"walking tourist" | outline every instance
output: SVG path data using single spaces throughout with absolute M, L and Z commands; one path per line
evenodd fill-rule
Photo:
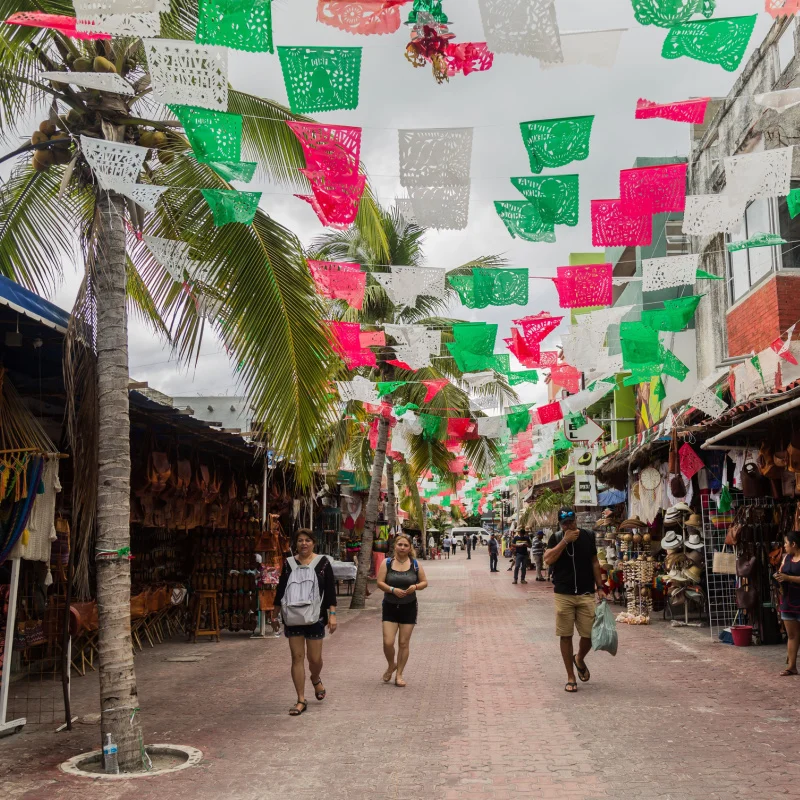
M 431 534 L 428 540 L 428 548 L 431 559 L 435 551 L 436 545 L 436 541 L 433 535 Z
M 543 568 L 543 555 L 545 550 L 544 533 L 541 529 L 536 533 L 531 546 L 531 560 L 536 569 L 536 582 L 547 580 L 542 572 Z
M 490 572 L 499 572 L 498 568 L 499 544 L 496 536 L 493 532 L 490 537 L 488 545 L 490 565 Z
M 406 683 L 403 677 L 405 667 L 409 657 L 410 639 L 417 621 L 418 609 L 417 592 L 426 588 L 428 584 L 424 569 L 418 563 L 410 538 L 404 534 L 399 534 L 395 541 L 393 557 L 385 560 L 378 571 L 377 586 L 385 593 L 382 610 L 383 647 L 388 666 L 383 676 L 383 681 L 388 683 L 395 672 L 395 686 L 405 687 Z M 397 639 L 397 652 L 395 660 L 395 643 Z
M 527 533 L 526 529 L 522 528 L 516 533 L 512 539 L 512 545 L 514 556 L 514 563 L 513 584 L 517 584 L 519 575 L 521 568 L 521 583 L 526 584 L 526 577 L 528 558 L 528 552 L 531 545 L 531 540 Z
M 297 704 L 288 712 L 292 716 L 298 716 L 306 711 L 305 686 L 306 679 L 304 661 L 307 656 L 311 680 L 317 701 L 325 700 L 326 690 L 321 680 L 322 662 L 322 648 L 326 624 L 331 635 L 337 628 L 336 610 L 337 602 L 334 575 L 330 560 L 314 552 L 315 536 L 309 529 L 299 529 L 295 537 L 293 552 L 297 554 L 285 561 L 276 592 L 273 615 L 282 614 L 285 635 L 289 640 L 291 656 L 291 675 L 297 694 Z
M 465 537 L 465 542 L 467 554 L 467 558 L 471 560 L 471 555 L 473 547 L 473 542 L 471 536 L 467 534 Z
M 578 528 L 575 511 L 566 507 L 559 510 L 558 519 L 561 530 L 551 536 L 543 560 L 552 569 L 555 597 L 556 635 L 560 637 L 560 648 L 568 678 L 564 691 L 571 693 L 577 692 L 576 669 L 582 682 L 590 681 L 590 673 L 584 661 L 591 647 L 591 636 L 595 610 L 594 593 L 597 592 L 598 599 L 603 599 L 605 595 L 595 542 L 595 537 L 586 530 Z M 577 629 L 580 639 L 578 653 L 574 656 L 573 645 L 573 630 Z
M 787 668 L 781 672 L 779 676 L 790 676 L 798 674 L 797 665 L 798 648 L 800 644 L 800 532 L 792 531 L 784 537 L 784 549 L 786 554 L 779 570 L 775 577 L 781 586 L 781 599 L 780 612 L 787 634 Z
M 479 542 L 479 540 L 477 534 L 473 534 L 472 537 L 472 546 L 473 550 L 476 550 L 478 546 Z
M 445 536 L 443 543 L 443 549 L 446 559 L 450 559 L 451 541 L 450 536 Z

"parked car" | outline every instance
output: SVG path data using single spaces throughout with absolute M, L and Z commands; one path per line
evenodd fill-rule
M 451 537 L 457 541 L 462 550 L 466 548 L 465 537 L 467 536 L 471 537 L 474 535 L 478 535 L 480 544 L 487 544 L 490 537 L 490 535 L 485 529 L 476 527 L 458 527 L 451 530 Z

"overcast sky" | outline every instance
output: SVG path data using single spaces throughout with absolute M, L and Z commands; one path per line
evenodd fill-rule
M 528 267 L 532 275 L 555 276 L 555 267 L 568 263 L 569 252 L 591 250 L 590 199 L 618 197 L 618 171 L 631 166 L 636 156 L 674 156 L 688 153 L 689 125 L 660 120 L 633 120 L 637 98 L 666 102 L 697 96 L 725 96 L 737 75 L 691 59 L 663 60 L 660 53 L 666 30 L 640 26 L 634 19 L 630 0 L 555 0 L 561 31 L 626 28 L 615 67 L 609 70 L 582 65 L 542 70 L 535 59 L 498 54 L 490 71 L 452 78 L 448 84 L 437 86 L 429 69 L 414 69 L 404 56 L 408 27 L 388 36 L 354 36 L 315 22 L 317 0 L 273 0 L 274 39 L 277 45 L 363 46 L 359 107 L 355 110 L 317 114 L 320 122 L 363 126 L 362 157 L 371 183 L 384 206 L 403 194 L 399 181 L 397 128 L 475 127 L 469 225 L 464 231 L 429 232 L 424 239 L 428 265 L 449 269 L 479 255 L 502 254 L 516 267 Z M 580 222 L 576 228 L 558 226 L 556 244 L 537 244 L 512 239 L 494 210 L 493 200 L 521 199 L 508 178 L 531 174 L 518 123 L 525 120 L 595 114 L 590 159 L 563 169 L 581 175 Z M 130 326 L 131 375 L 170 395 L 221 394 L 235 391 L 236 381 L 218 344 L 208 340 L 197 369 L 188 370 L 170 362 L 168 349 L 134 319 Z M 230 82 L 236 88 L 287 103 L 278 55 L 229 52 Z M 264 191 L 261 208 L 298 234 L 304 245 L 324 230 L 310 207 L 281 187 L 261 184 L 257 180 L 247 188 Z M 546 310 L 558 313 L 556 290 L 549 281 L 532 281 L 529 305 L 471 311 L 456 304 L 452 316 L 500 323 L 497 352 L 513 318 Z M 456 41 L 484 41 L 477 0 L 443 0 Z M 761 0 L 719 0 L 717 17 L 760 13 L 750 47 L 752 51 L 773 23 Z M 78 277 L 69 275 L 53 299 L 70 308 Z M 542 387 L 524 389 L 525 400 L 539 399 Z

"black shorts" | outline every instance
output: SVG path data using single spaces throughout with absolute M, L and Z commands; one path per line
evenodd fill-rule
M 311 625 L 297 626 L 284 626 L 284 632 L 286 637 L 303 637 L 308 640 L 317 640 L 324 639 L 325 635 L 325 627 L 326 623 L 323 617 L 318 622 Z
M 413 602 L 401 604 L 384 598 L 382 608 L 382 621 L 394 623 L 402 625 L 413 625 L 417 624 L 418 603 L 415 598 Z

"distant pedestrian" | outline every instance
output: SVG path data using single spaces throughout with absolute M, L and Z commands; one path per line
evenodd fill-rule
M 497 568 L 500 545 L 494 532 L 490 537 L 488 545 L 490 565 L 490 572 L 500 572 Z
M 406 683 L 403 676 L 410 652 L 410 639 L 417 621 L 418 609 L 417 592 L 424 590 L 428 584 L 424 569 L 418 562 L 410 538 L 404 534 L 399 534 L 395 541 L 394 556 L 385 560 L 378 571 L 377 586 L 385 593 L 382 608 L 383 648 L 388 667 L 383 676 L 383 682 L 388 683 L 395 672 L 395 686 L 405 687 Z M 395 660 L 395 641 L 397 641 L 397 654 Z
M 791 531 L 784 538 L 784 549 L 786 554 L 775 577 L 781 587 L 781 597 L 780 612 L 787 634 L 787 668 L 781 672 L 779 676 L 790 676 L 798 674 L 797 665 L 798 648 L 800 644 L 800 533 L 796 531 Z
M 479 542 L 479 540 L 477 534 L 473 534 L 472 537 L 472 544 L 473 550 L 476 550 L 478 546 Z
M 322 662 L 322 648 L 326 624 L 331 635 L 337 628 L 336 611 L 337 602 L 335 581 L 330 559 L 314 553 L 315 537 L 311 530 L 301 528 L 295 536 L 293 551 L 298 555 L 286 559 L 278 584 L 274 604 L 273 617 L 280 612 L 283 618 L 285 635 L 289 640 L 291 656 L 291 675 L 297 694 L 297 702 L 288 714 L 298 716 L 306 711 L 304 658 L 307 656 L 311 679 L 317 700 L 322 701 L 327 695 L 321 679 Z M 306 580 L 309 570 L 314 579 Z
M 443 541 L 443 548 L 446 560 L 450 558 L 451 544 L 451 540 L 449 536 L 446 536 Z
M 565 689 L 568 693 L 577 692 L 576 669 L 582 682 L 588 682 L 591 675 L 584 661 L 592 646 L 591 637 L 595 611 L 594 592 L 600 600 L 606 598 L 594 535 L 583 529 L 578 528 L 575 511 L 566 507 L 559 510 L 558 517 L 561 531 L 551 536 L 544 557 L 544 562 L 553 568 L 553 578 L 555 597 L 556 635 L 560 637 L 560 648 L 568 679 Z M 576 627 L 580 638 L 578 653 L 574 656 L 573 645 L 573 634 Z
M 471 553 L 473 548 L 472 537 L 467 534 L 465 537 L 467 556 L 468 559 L 471 559 Z
M 531 560 L 536 569 L 536 581 L 547 581 L 542 571 L 543 569 L 543 555 L 545 550 L 544 533 L 541 529 L 536 533 L 531 546 Z
M 514 568 L 513 583 L 517 584 L 520 571 L 521 569 L 521 583 L 526 584 L 526 577 L 529 549 L 531 545 L 531 539 L 523 527 L 512 539 L 512 545 L 514 557 Z

